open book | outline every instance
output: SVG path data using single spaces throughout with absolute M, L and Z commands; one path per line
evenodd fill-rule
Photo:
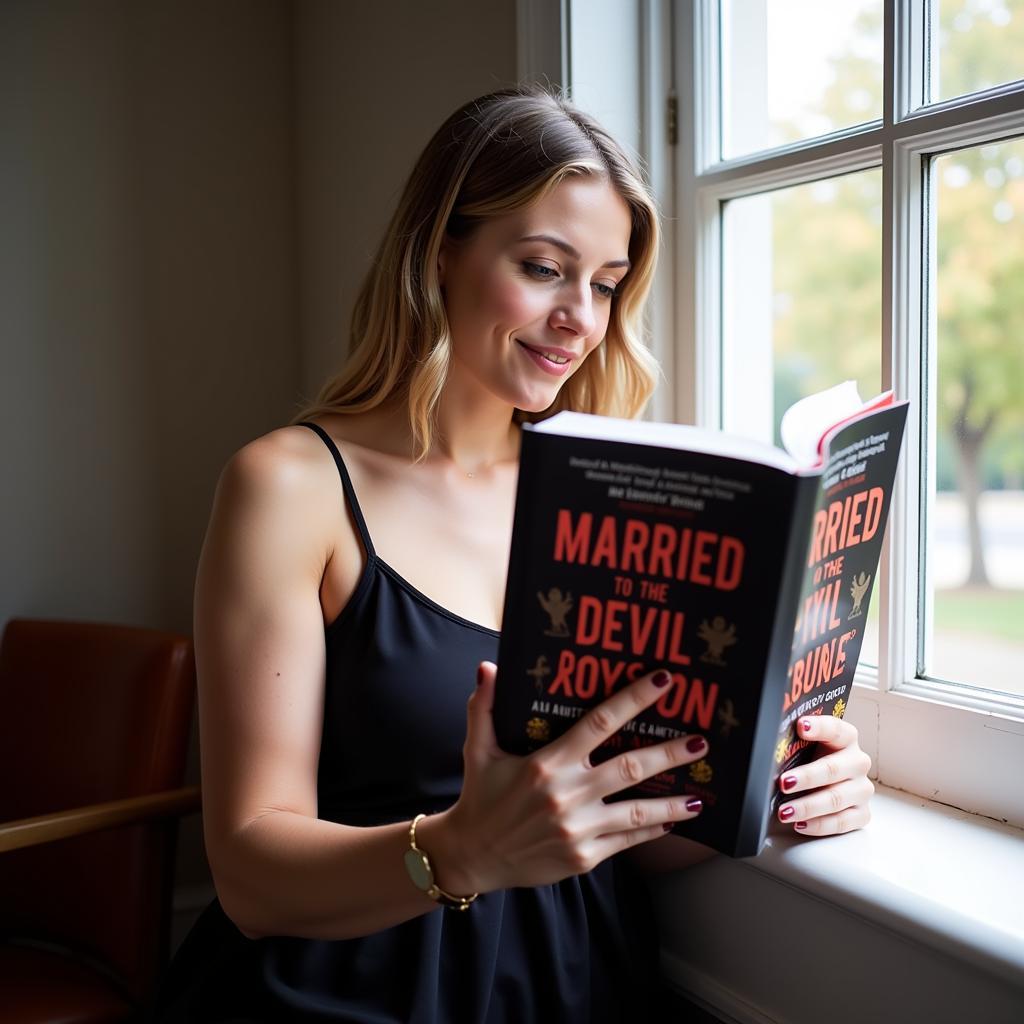
M 663 697 L 592 754 L 595 763 L 631 748 L 699 731 L 710 741 L 706 759 L 647 780 L 614 798 L 684 792 L 703 799 L 703 812 L 673 830 L 732 856 L 754 855 L 763 845 L 779 774 L 810 756 L 794 729 L 798 715 L 844 713 L 861 647 L 908 409 L 888 392 L 864 404 L 850 382 L 794 404 L 782 421 L 782 435 L 788 450 L 701 428 L 562 412 L 536 425 L 525 424 L 499 655 L 494 721 L 499 743 L 508 752 L 527 754 L 562 734 L 588 709 L 645 672 L 666 667 L 675 677 Z

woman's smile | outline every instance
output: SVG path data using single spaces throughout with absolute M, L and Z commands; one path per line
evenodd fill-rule
M 543 348 L 532 346 L 519 339 L 515 339 L 518 345 L 530 359 L 536 363 L 544 372 L 560 377 L 567 373 L 572 362 L 573 355 L 562 350 L 547 347 Z

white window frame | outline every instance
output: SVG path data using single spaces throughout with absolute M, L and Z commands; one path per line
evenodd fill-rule
M 718 161 L 718 0 L 519 0 L 519 76 L 569 84 L 573 98 L 636 148 L 645 161 L 662 212 L 665 238 L 652 299 L 651 336 L 670 386 L 659 390 L 651 408 L 653 417 L 718 427 L 721 414 L 721 208 L 729 199 L 879 166 L 883 184 L 882 383 L 912 403 L 880 570 L 880 666 L 859 669 L 847 717 L 858 727 L 862 747 L 872 756 L 874 778 L 886 785 L 1024 828 L 1024 700 L 922 678 L 919 674 L 919 623 L 926 623 L 931 609 L 919 598 L 918 565 L 925 525 L 920 511 L 921 473 L 934 471 L 934 389 L 928 376 L 934 373 L 934 319 L 926 314 L 934 267 L 917 257 L 933 226 L 934 206 L 923 170 L 931 155 L 1024 132 L 1024 86 L 1021 82 L 924 106 L 925 78 L 935 70 L 924 49 L 927 13 L 921 0 L 885 0 L 883 118 L 870 124 L 740 159 Z M 668 104 L 676 99 L 678 144 L 669 146 L 665 133 Z
M 777 1020 L 816 1024 L 825 1005 L 837 1024 L 886 1018 L 896 989 L 929 1019 L 940 1019 L 950 1007 L 973 1006 L 979 1020 L 1010 1020 L 1024 980 L 1019 910 L 1005 902 L 1006 885 L 1020 859 L 1020 832 L 882 787 L 873 800 L 873 827 L 818 843 L 778 834 L 757 859 L 736 861 L 725 857 L 652 881 L 654 903 L 659 912 L 662 972 L 669 985 L 720 1018 L 748 1024 Z M 693 74 L 689 64 L 706 0 L 518 0 L 519 6 L 549 17 L 546 31 L 555 34 L 532 47 L 521 17 L 519 78 L 539 77 L 570 86 L 576 81 L 565 54 L 575 51 L 578 63 L 599 52 L 603 94 L 632 96 L 644 157 L 662 213 L 665 232 L 653 298 L 652 343 L 668 377 L 652 404 L 654 417 L 692 423 L 704 416 L 717 391 L 707 383 L 718 350 L 708 329 L 718 303 L 706 276 L 707 212 L 697 201 L 697 140 L 707 138 L 712 99 L 701 101 L 705 76 Z M 847 718 L 855 721 L 880 777 L 915 793 L 1019 821 L 1024 724 L 1018 714 L 948 706 L 940 696 L 884 690 L 881 672 L 859 683 Z M 914 220 L 892 221 L 885 239 L 894 286 L 884 292 L 886 336 L 913 328 L 911 290 L 914 274 L 894 258 L 913 243 Z M 798 920 L 822 940 L 802 949 L 804 985 L 794 998 L 791 944 L 777 941 L 779 920 Z M 640 59 L 608 47 L 616 19 L 629 16 L 639 27 Z M 875 983 L 845 985 L 836 1002 L 835 961 L 835 950 L 852 951 L 856 976 Z M 893 157 L 885 187 L 890 201 L 897 171 L 907 177 L 915 159 L 911 148 Z M 666 106 L 677 98 L 678 145 L 665 146 Z M 913 387 L 912 366 L 896 364 L 889 349 L 890 373 L 898 387 Z M 848 160 L 858 144 L 831 139 L 825 157 Z M 916 482 L 905 463 L 898 489 L 909 509 Z M 898 544 L 886 547 L 886 572 L 907 578 L 907 563 L 889 565 Z M 602 109 L 591 94 L 584 107 L 609 124 L 615 112 Z M 915 610 L 890 603 L 884 613 L 896 621 Z M 532 60 L 544 46 L 565 58 Z M 887 61 L 893 60 L 892 23 L 887 28 Z M 784 164 L 767 162 L 759 170 L 780 172 Z M 923 132 L 945 127 L 933 117 L 923 128 Z M 904 85 L 901 110 L 911 108 Z M 868 143 L 884 147 L 884 135 Z
M 926 526 L 920 500 L 924 474 L 934 472 L 934 349 L 936 333 L 929 284 L 934 281 L 933 246 L 928 245 L 929 259 L 921 259 L 922 248 L 934 234 L 934 204 L 926 169 L 931 155 L 1024 133 L 1024 86 L 1021 82 L 925 106 L 925 8 L 919 1 L 886 0 L 884 39 L 885 94 L 883 119 L 822 138 L 733 160 L 718 161 L 718 0 L 675 3 L 676 53 L 692 57 L 693 76 L 689 84 L 695 131 L 678 160 L 677 196 L 692 196 L 697 213 L 690 231 L 683 224 L 679 248 L 695 252 L 693 280 L 682 285 L 694 300 L 695 423 L 720 426 L 722 250 L 721 209 L 727 200 L 830 176 L 881 166 L 883 185 L 883 267 L 882 383 L 912 404 L 880 571 L 880 666 L 858 670 L 848 716 L 858 727 L 863 747 L 872 754 L 875 776 L 882 784 L 1024 827 L 1024 699 L 966 688 L 923 677 L 920 643 L 929 616 L 927 579 L 918 580 Z

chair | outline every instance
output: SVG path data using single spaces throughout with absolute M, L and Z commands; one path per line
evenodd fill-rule
M 138 1020 L 169 959 L 171 898 L 179 816 L 200 808 L 199 787 L 182 788 L 196 681 L 191 639 L 177 634 L 111 624 L 13 619 L 6 624 L 0 646 L 0 1020 L 5 1024 L 69 1024 Z

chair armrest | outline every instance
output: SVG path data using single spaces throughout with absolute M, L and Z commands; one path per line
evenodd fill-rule
M 187 787 L 76 808 L 8 822 L 0 822 L 0 853 L 16 849 L 129 824 L 134 824 L 193 813 L 201 809 L 200 786 Z

